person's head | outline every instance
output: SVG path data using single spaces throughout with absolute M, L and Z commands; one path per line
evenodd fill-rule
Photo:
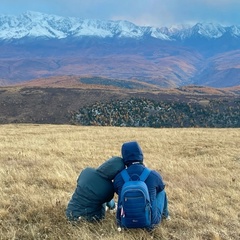
M 143 154 L 140 146 L 137 141 L 133 141 L 129 142 L 125 142 L 122 146 L 121 153 L 122 151 L 122 157 L 125 165 L 129 166 L 130 165 L 134 163 L 143 163 Z
M 110 180 L 114 179 L 115 175 L 124 169 L 125 167 L 123 160 L 121 157 L 117 157 L 117 156 L 109 159 L 102 164 L 96 169 L 98 173 L 102 174 L 100 175 Z

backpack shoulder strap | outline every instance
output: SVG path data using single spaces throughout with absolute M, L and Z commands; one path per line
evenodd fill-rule
M 124 169 L 121 171 L 121 175 L 124 181 L 125 182 L 126 182 L 130 181 L 130 177 L 126 169 Z
M 145 168 L 140 176 L 140 180 L 144 182 L 146 180 L 149 175 L 151 171 L 150 169 L 146 168 Z

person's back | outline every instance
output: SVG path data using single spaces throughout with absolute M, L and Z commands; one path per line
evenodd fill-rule
M 96 169 L 92 168 L 87 168 L 82 171 L 78 178 L 77 182 L 77 186 L 69 202 L 66 210 L 66 214 L 69 220 L 77 220 L 82 217 L 89 221 L 102 219 L 105 215 L 105 209 L 103 206 L 104 203 L 109 202 L 113 198 L 114 194 L 114 190 L 112 180 L 118 172 L 120 172 L 124 167 L 122 159 L 118 157 L 114 157 L 105 162 L 101 166 Z
M 152 169 L 145 182 L 148 188 L 152 207 L 152 217 L 151 221 L 153 226 L 159 223 L 163 214 L 166 217 L 168 217 L 167 201 L 166 195 L 164 189 L 165 185 L 159 173 Z M 122 149 L 122 155 L 125 165 L 127 165 L 127 171 L 130 177 L 140 176 L 143 171 L 146 167 L 143 164 L 143 154 L 141 149 L 137 142 L 128 142 L 123 144 Z M 114 179 L 114 189 L 117 194 L 121 197 L 121 192 L 124 181 L 120 172 Z M 161 202 L 166 205 L 159 207 L 159 203 L 158 194 L 162 192 L 164 200 Z M 121 206 L 118 205 L 117 216 L 117 221 L 119 224 L 121 217 Z
M 67 215 L 69 218 L 78 219 L 80 215 L 90 221 L 95 218 L 99 218 L 100 219 L 104 217 L 104 213 L 102 211 L 102 204 L 111 200 L 114 192 L 113 187 L 111 182 L 107 179 L 102 178 L 96 171 L 96 169 L 90 168 L 85 168 L 81 173 L 77 181 L 77 187 L 75 191 L 72 196 L 67 208 Z

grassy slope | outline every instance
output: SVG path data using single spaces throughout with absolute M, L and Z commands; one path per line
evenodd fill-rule
M 0 239 L 152 239 L 210 239 L 214 240 L 225 239 L 238 239 L 240 235 L 240 210 L 239 199 L 240 183 L 239 179 L 240 165 L 240 129 L 160 129 L 138 128 L 88 127 L 61 125 L 0 125 L 0 180 L 1 184 L 0 193 Z M 151 233 L 140 230 L 134 230 L 118 233 L 116 229 L 114 216 L 108 213 L 104 221 L 96 225 L 85 223 L 77 226 L 73 226 L 67 223 L 64 212 L 66 205 L 75 189 L 76 179 L 80 171 L 87 166 L 97 167 L 106 159 L 114 155 L 119 155 L 122 142 L 136 139 L 142 147 L 144 153 L 146 166 L 159 171 L 162 175 L 167 185 L 166 189 L 169 199 L 169 206 L 172 222 L 164 222 Z

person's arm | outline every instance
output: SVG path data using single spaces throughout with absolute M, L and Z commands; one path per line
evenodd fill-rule
M 158 192 L 162 192 L 160 191 L 164 190 L 165 186 L 165 184 L 161 176 L 157 171 L 154 170 L 152 171 L 153 173 L 156 177 L 155 180 L 156 178 L 156 191 Z

